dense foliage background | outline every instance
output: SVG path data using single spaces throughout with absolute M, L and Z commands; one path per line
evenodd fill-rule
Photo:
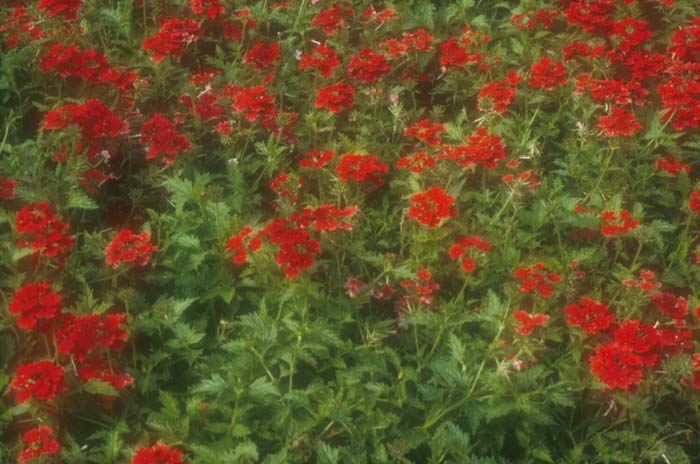
M 0 360 L 0 462 L 145 463 L 645 463 L 700 463 L 699 241 L 700 6 L 695 0 L 390 1 L 38 0 L 0 6 Z

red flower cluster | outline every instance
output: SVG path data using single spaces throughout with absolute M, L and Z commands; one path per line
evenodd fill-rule
M 106 263 L 116 269 L 124 263 L 134 263 L 139 266 L 144 266 L 148 264 L 151 254 L 157 251 L 158 247 L 150 243 L 150 232 L 144 231 L 140 234 L 134 234 L 130 229 L 121 229 L 111 242 L 105 249 Z
M 125 90 L 131 89 L 138 74 L 130 71 L 121 73 L 111 66 L 105 57 L 93 50 L 79 51 L 76 45 L 54 44 L 41 58 L 40 69 L 44 72 L 56 71 L 62 78 L 74 77 L 81 78 L 91 84 L 109 84 L 118 89 Z
M 4 178 L 0 175 L 0 198 L 2 199 L 11 200 L 15 198 L 15 189 L 17 185 L 17 182 L 9 178 Z
M 550 317 L 544 314 L 538 313 L 532 315 L 522 310 L 518 310 L 513 313 L 514 318 L 519 324 L 514 325 L 515 330 L 519 333 L 526 336 L 531 334 L 535 328 L 544 324 L 549 321 Z
M 322 76 L 327 78 L 331 76 L 335 68 L 337 68 L 340 64 L 336 50 L 332 47 L 324 44 L 319 44 L 312 53 L 306 53 L 302 55 L 299 65 L 300 69 L 316 68 Z
M 61 316 L 63 307 L 61 303 L 61 296 L 57 293 L 52 291 L 51 283 L 41 282 L 37 284 L 26 284 L 20 288 L 14 293 L 13 298 L 8 308 L 9 313 L 17 315 L 17 322 L 19 327 L 26 330 L 38 330 L 42 333 L 46 334 L 50 331 L 55 323 Z
M 339 174 L 339 178 L 344 181 L 354 180 L 360 182 L 370 182 L 377 186 L 383 185 L 382 175 L 388 172 L 389 168 L 387 165 L 379 161 L 377 155 L 366 155 L 349 153 L 341 156 L 340 161 L 336 168 L 336 172 Z
M 168 446 L 163 444 L 157 444 L 148 448 L 141 448 L 137 450 L 130 464 L 186 464 L 183 459 L 181 451 L 176 449 L 172 449 Z
M 133 384 L 135 379 L 128 375 L 119 373 L 106 359 L 99 357 L 90 357 L 78 367 L 78 376 L 82 382 L 88 382 L 93 379 L 109 384 L 116 390 L 121 390 Z
M 426 118 L 407 128 L 403 135 L 406 137 L 415 137 L 425 142 L 427 145 L 436 147 L 440 145 L 442 141 L 442 134 L 446 132 L 446 129 L 444 125 L 439 123 L 433 124 Z
M 232 106 L 235 111 L 242 114 L 245 119 L 251 123 L 260 119 L 263 125 L 267 127 L 274 125 L 274 121 L 277 116 L 274 97 L 269 94 L 264 86 L 261 85 L 252 87 L 242 88 L 231 86 L 225 91 L 231 96 L 233 101 Z
M 78 19 L 77 11 L 83 6 L 83 0 L 39 0 L 37 7 L 39 11 L 45 11 L 48 17 L 63 16 L 63 19 L 69 21 Z
M 17 6 L 8 9 L 7 14 L 0 25 L 0 32 L 9 32 L 6 41 L 7 48 L 13 48 L 19 45 L 20 39 L 19 35 L 29 31 L 31 39 L 36 41 L 42 38 L 43 32 L 37 25 L 37 24 L 27 12 L 25 6 Z
M 610 137 L 622 135 L 627 136 L 631 136 L 643 128 L 643 127 L 637 120 L 634 114 L 614 105 L 610 110 L 609 114 L 601 116 L 599 118 L 597 127 L 604 135 Z
M 548 272 L 547 266 L 539 262 L 527 267 L 518 269 L 514 274 L 514 277 L 521 280 L 520 290 L 527 293 L 536 290 L 541 297 L 548 298 L 553 295 L 553 285 L 561 281 L 562 277 L 558 274 L 554 272 Z
M 456 200 L 456 198 L 446 193 L 442 188 L 433 186 L 425 192 L 415 194 L 411 197 L 412 205 L 407 212 L 407 216 L 415 219 L 422 224 L 427 225 L 432 229 L 440 225 L 443 219 L 457 216 L 457 211 L 453 206 Z
M 405 280 L 400 283 L 401 287 L 408 289 L 413 289 L 414 293 L 413 295 L 406 295 L 400 298 L 397 302 L 397 310 L 403 310 L 410 302 L 418 302 L 429 306 L 433 303 L 433 299 L 431 295 L 440 288 L 440 285 L 432 281 L 432 275 L 428 269 L 421 269 L 416 274 L 416 278 L 413 280 Z
M 589 357 L 589 362 L 591 370 L 598 379 L 612 389 L 627 389 L 632 385 L 641 383 L 643 379 L 642 364 L 642 360 L 630 350 L 613 343 L 598 346 L 594 354 Z
M 144 40 L 143 49 L 150 52 L 151 57 L 155 63 L 162 61 L 168 56 L 181 56 L 185 45 L 189 44 L 196 40 L 202 33 L 199 23 L 190 19 L 169 18 L 162 20 L 160 29 L 158 33 L 148 37 Z
M 26 447 L 19 452 L 17 462 L 20 463 L 28 462 L 48 455 L 54 455 L 61 449 L 58 441 L 50 436 L 54 435 L 53 429 L 47 426 L 39 426 L 39 427 L 29 430 L 23 434 L 22 439 Z
M 352 108 L 354 100 L 355 89 L 350 85 L 342 83 L 338 83 L 323 87 L 318 89 L 317 95 L 315 103 L 316 108 L 324 108 L 329 111 L 334 112 L 340 112 Z
M 487 241 L 483 240 L 476 236 L 472 236 L 468 237 L 462 237 L 449 249 L 449 255 L 452 260 L 456 260 L 463 257 L 461 266 L 464 271 L 469 273 L 474 271 L 477 267 L 475 262 L 471 256 L 466 256 L 471 248 L 474 248 L 484 253 L 488 253 L 491 247 L 491 243 Z
M 462 67 L 470 63 L 480 63 L 484 60 L 484 56 L 476 49 L 477 44 L 473 40 L 477 34 L 469 29 L 464 29 L 460 38 L 451 38 L 442 43 L 440 47 L 440 64 L 446 67 Z M 487 36 L 479 40 L 482 44 L 487 42 L 491 39 Z
M 572 304 L 565 307 L 565 312 L 568 316 L 567 321 L 570 325 L 580 326 L 585 333 L 590 335 L 594 335 L 609 328 L 611 324 L 615 321 L 615 317 L 609 313 L 608 307 L 604 304 L 587 297 L 580 299 L 578 304 Z
M 333 35 L 340 29 L 345 29 L 349 27 L 347 20 L 353 17 L 354 11 L 350 2 L 344 2 L 340 3 L 334 3 L 331 8 L 322 11 L 312 20 L 311 25 L 318 27 L 322 27 L 324 32 L 329 36 Z
M 69 126 L 78 126 L 83 140 L 89 143 L 88 158 L 92 160 L 102 151 L 105 139 L 113 139 L 128 132 L 128 125 L 117 116 L 101 100 L 91 99 L 81 104 L 69 104 L 49 112 L 44 117 L 43 129 L 54 130 L 63 129 Z
M 655 289 L 661 287 L 661 283 L 656 281 L 656 276 L 653 272 L 649 271 L 641 271 L 639 274 L 639 281 L 632 279 L 627 279 L 622 281 L 622 284 L 628 287 L 635 287 L 639 286 L 642 290 L 646 291 L 650 291 Z
M 280 198 L 287 198 L 293 203 L 297 201 L 299 197 L 299 192 L 304 183 L 304 179 L 295 175 L 291 176 L 287 173 L 279 173 L 270 183 L 270 187 Z
M 541 58 L 539 62 L 533 64 L 530 69 L 531 73 L 528 82 L 532 88 L 543 88 L 547 90 L 552 90 L 555 86 L 566 84 L 567 80 L 567 73 L 562 62 L 553 62 L 551 58 L 545 56 Z
M 14 378 L 9 387 L 14 390 L 18 403 L 23 403 L 33 398 L 38 400 L 47 401 L 51 400 L 65 391 L 67 387 L 64 379 L 65 375 L 64 369 L 50 361 L 40 361 L 36 362 L 23 364 L 18 367 Z
M 73 237 L 68 235 L 69 225 L 57 219 L 57 214 L 53 211 L 48 203 L 38 203 L 23 207 L 16 215 L 16 227 L 18 234 L 24 237 L 17 243 L 20 248 L 31 247 L 35 252 L 36 257 L 40 256 L 55 257 L 61 256 L 68 250 L 73 248 L 75 244 Z
M 601 232 L 603 235 L 613 237 L 617 235 L 624 234 L 636 229 L 640 224 L 639 220 L 632 219 L 631 213 L 627 210 L 623 210 L 618 214 L 612 211 L 603 211 L 601 215 Z
M 656 159 L 656 163 L 657 169 L 662 170 L 666 172 L 675 177 L 682 171 L 685 171 L 686 173 L 690 173 L 691 167 L 679 161 L 671 155 L 666 155 L 665 157 Z
M 691 211 L 696 214 L 700 214 L 700 192 L 698 191 L 694 191 L 690 193 L 690 199 L 688 205 Z
M 416 52 L 421 51 L 427 52 L 433 50 L 432 42 L 433 40 L 433 36 L 429 34 L 423 29 L 419 29 L 414 32 L 403 32 L 401 40 L 393 39 L 389 39 L 380 43 L 380 47 L 392 58 L 401 58 L 406 56 L 409 52 L 414 51 Z
M 254 44 L 244 57 L 245 62 L 254 66 L 257 71 L 262 72 L 275 66 L 275 62 L 279 60 L 280 56 L 280 45 L 277 43 L 267 44 L 263 42 L 259 42 Z
M 178 154 L 192 151 L 192 146 L 187 137 L 176 132 L 174 123 L 161 114 L 157 113 L 142 125 L 140 142 L 148 148 L 146 159 L 153 159 L 162 154 L 165 163 L 170 164 L 174 162 Z
M 525 14 L 518 13 L 513 15 L 510 20 L 510 23 L 518 30 L 534 29 L 541 27 L 548 29 L 554 25 L 553 20 L 559 16 L 559 12 L 543 9 L 535 11 L 534 14 L 534 18 L 530 17 L 534 12 L 529 11 Z
M 665 314 L 676 320 L 680 320 L 686 317 L 689 313 L 688 301 L 684 297 L 679 297 L 667 292 L 659 292 L 652 295 L 652 300 L 659 310 L 660 311 Z
M 508 107 L 512 102 L 518 92 L 517 85 L 524 79 L 518 75 L 516 71 L 511 71 L 505 80 L 491 82 L 480 89 L 478 96 L 478 106 L 481 111 L 491 108 L 498 114 L 502 114 L 507 111 Z
M 276 261 L 283 269 L 287 277 L 291 279 L 297 277 L 301 270 L 310 268 L 314 262 L 314 256 L 320 253 L 320 245 L 318 240 L 313 238 L 308 230 L 323 231 L 333 231 L 338 229 L 351 230 L 351 225 L 340 220 L 350 218 L 357 213 L 358 207 L 339 209 L 334 205 L 326 204 L 314 209 L 306 207 L 287 218 L 277 218 L 272 221 L 263 229 L 251 236 L 252 228 L 246 227 L 238 234 L 229 239 L 226 248 L 233 253 L 232 259 L 237 265 L 247 262 L 248 252 L 256 252 L 261 249 L 263 238 L 279 247 L 276 257 Z
M 366 48 L 351 58 L 346 67 L 350 78 L 356 79 L 370 84 L 374 84 L 392 69 L 383 54 L 375 53 L 372 49 Z
M 418 152 L 409 157 L 410 156 L 403 155 L 399 160 L 396 165 L 399 169 L 403 168 L 408 169 L 415 173 L 420 173 L 427 169 L 431 169 L 435 166 L 437 161 L 435 157 L 431 156 L 425 152 Z
M 468 145 L 462 145 L 453 147 L 447 146 L 443 146 L 444 154 L 439 156 L 444 159 L 449 159 L 456 160 L 458 164 L 464 167 L 469 167 L 473 165 L 478 165 L 490 169 L 496 168 L 499 162 L 506 159 L 505 149 L 500 137 L 489 133 L 487 129 L 482 127 L 477 129 L 474 135 L 467 137 Z
M 610 103 L 621 105 L 635 104 L 640 105 L 644 104 L 648 94 L 647 90 L 643 88 L 640 82 L 635 80 L 629 81 L 609 79 L 597 80 L 591 79 L 591 74 L 581 74 L 576 80 L 577 94 L 589 93 L 595 102 L 599 104 Z
M 81 363 L 100 348 L 120 351 L 128 337 L 128 331 L 125 327 L 127 317 L 123 314 L 110 314 L 103 317 L 99 315 L 86 315 L 77 317 L 71 314 L 66 314 L 61 327 L 56 330 L 55 335 L 58 351 L 63 354 L 70 355 Z
M 224 6 L 219 3 L 219 0 L 190 0 L 190 4 L 193 12 L 198 15 L 204 13 L 210 19 L 215 19 L 219 16 L 224 14 L 225 10 Z
M 305 168 L 313 168 L 320 169 L 322 168 L 333 160 L 335 156 L 335 150 L 324 150 L 320 152 L 314 150 L 307 152 L 304 158 L 299 161 L 300 167 Z

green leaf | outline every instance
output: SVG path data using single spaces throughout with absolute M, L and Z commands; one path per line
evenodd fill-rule
M 67 208 L 71 209 L 94 210 L 99 208 L 98 204 L 92 199 L 83 192 L 79 190 L 74 190 L 69 193 L 67 204 Z
M 86 392 L 94 394 L 116 397 L 119 396 L 118 391 L 110 384 L 101 380 L 94 378 L 83 384 L 82 389 Z

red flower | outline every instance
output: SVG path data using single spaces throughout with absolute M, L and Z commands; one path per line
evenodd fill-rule
M 110 65 L 105 57 L 93 50 L 79 51 L 75 45 L 54 44 L 41 58 L 40 68 L 43 72 L 56 71 L 62 78 L 73 77 L 81 78 L 91 84 L 103 83 L 113 85 L 116 89 L 127 90 L 133 87 L 137 74 L 130 71 L 120 73 Z
M 299 161 L 300 168 L 313 168 L 320 169 L 324 166 L 332 161 L 335 155 L 335 150 L 324 150 L 321 152 L 313 150 L 306 153 L 305 157 Z
M 633 353 L 628 349 L 622 347 L 615 343 L 610 343 L 596 347 L 595 353 L 589 357 L 589 364 L 594 375 L 602 382 L 612 389 L 626 389 L 635 384 L 639 384 L 643 381 L 642 362 L 641 358 Z
M 58 15 L 63 16 L 63 19 L 68 21 L 77 20 L 77 10 L 83 6 L 83 2 L 80 0 L 40 0 L 37 7 L 39 11 L 45 11 L 48 17 L 53 17 Z
M 352 57 L 347 65 L 347 69 L 349 77 L 355 79 L 371 84 L 375 83 L 391 70 L 391 68 L 386 59 L 382 54 L 376 53 L 371 49 L 367 48 Z
M 445 126 L 441 124 L 432 124 L 429 119 L 426 118 L 407 128 L 404 133 L 404 136 L 409 137 L 415 137 L 423 141 L 430 146 L 439 146 L 442 140 L 442 135 L 446 130 Z
M 332 36 L 339 29 L 344 29 L 349 27 L 346 20 L 353 17 L 354 13 L 350 2 L 344 2 L 340 3 L 334 3 L 331 8 L 321 11 L 312 21 L 311 25 L 318 27 L 322 27 L 324 32 L 329 36 Z
M 278 61 L 280 57 L 280 45 L 277 43 L 267 44 L 263 42 L 256 42 L 246 54 L 244 58 L 245 62 L 254 66 L 257 71 L 262 72 L 274 66 L 276 61 Z
M 474 45 L 472 38 L 477 34 L 469 30 L 465 30 L 460 38 L 451 38 L 447 40 L 440 45 L 440 64 L 446 67 L 462 67 L 469 63 L 479 63 L 483 61 L 484 57 L 482 54 L 477 52 L 473 53 L 467 48 L 471 45 Z
M 140 234 L 134 234 L 131 230 L 125 229 L 121 229 L 115 237 L 105 249 L 106 263 L 116 269 L 124 263 L 134 263 L 139 266 L 144 266 L 148 264 L 151 254 L 157 251 L 158 247 L 150 243 L 150 232 L 144 231 Z
M 81 363 L 78 369 L 78 377 L 84 382 L 88 382 L 93 379 L 97 379 L 110 385 L 117 390 L 121 390 L 133 384 L 134 378 L 128 375 L 119 372 L 105 359 L 93 357 Z
M 556 86 L 566 84 L 567 80 L 567 73 L 562 62 L 553 62 L 551 58 L 545 56 L 541 58 L 539 62 L 533 64 L 530 69 L 531 73 L 528 82 L 534 88 L 543 88 L 547 90 L 551 90 Z
M 624 234 L 636 229 L 640 224 L 639 220 L 632 219 L 630 211 L 622 210 L 619 215 L 612 211 L 603 211 L 601 218 L 602 223 L 601 228 L 601 232 L 603 235 L 612 237 L 620 234 Z
M 15 198 L 15 189 L 17 185 L 17 182 L 9 178 L 4 178 L 0 175 L 0 198 L 4 199 L 11 200 Z
M 157 444 L 149 448 L 141 448 L 137 450 L 130 464 L 185 464 L 180 451 L 176 449 L 172 449 L 168 446 L 163 444 Z
M 362 291 L 364 291 L 367 286 L 368 285 L 364 282 L 352 277 L 349 277 L 345 284 L 346 292 L 350 298 L 354 298 L 358 296 Z
M 452 147 L 446 146 L 442 147 L 445 153 L 439 156 L 444 159 L 451 159 L 456 160 L 458 164 L 464 167 L 469 167 L 473 165 L 479 165 L 489 169 L 493 169 L 497 167 L 499 162 L 506 159 L 505 149 L 500 137 L 489 133 L 487 129 L 482 127 L 478 129 L 475 134 L 467 138 L 469 145 Z
M 543 325 L 551 318 L 547 315 L 539 313 L 531 315 L 522 310 L 518 310 L 513 313 L 515 319 L 521 324 L 519 325 L 514 325 L 515 330 L 522 335 L 530 335 L 536 327 Z
M 698 214 L 700 214 L 700 192 L 696 191 L 694 191 L 690 193 L 689 207 L 693 213 Z
M 656 304 L 658 309 L 663 313 L 666 314 L 674 319 L 684 319 L 689 313 L 688 301 L 685 298 L 676 296 L 670 293 L 664 292 L 660 292 L 652 295 L 651 299 Z
M 427 225 L 432 229 L 438 226 L 446 218 L 457 216 L 457 211 L 453 206 L 456 200 L 456 198 L 446 193 L 442 188 L 434 186 L 425 192 L 415 194 L 411 198 L 413 205 L 407 210 L 407 216 L 416 219 L 422 224 Z
M 587 297 L 585 297 L 579 300 L 579 304 L 572 304 L 565 307 L 565 312 L 568 316 L 567 322 L 571 325 L 581 326 L 582 330 L 587 334 L 592 335 L 605 330 L 614 322 L 615 317 L 609 313 L 607 305 L 596 301 Z
M 247 251 L 244 245 L 245 240 L 253 231 L 252 227 L 246 226 L 240 233 L 236 235 L 231 237 L 227 242 L 226 249 L 232 252 L 233 254 L 232 258 L 235 263 L 239 265 L 243 264 L 247 261 L 248 255 Z
M 219 3 L 219 0 L 190 0 L 190 4 L 192 9 L 195 14 L 200 14 L 205 13 L 209 19 L 215 19 L 219 16 L 225 13 L 224 6 Z
M 88 158 L 92 160 L 98 156 L 102 150 L 103 144 L 106 139 L 113 139 L 128 132 L 128 125 L 117 116 L 101 100 L 91 99 L 81 104 L 69 104 L 46 113 L 42 128 L 50 130 L 61 129 L 70 126 L 79 126 L 81 136 L 89 145 Z
M 61 296 L 57 293 L 52 291 L 49 283 L 43 282 L 36 284 L 26 284 L 15 292 L 12 300 L 8 308 L 9 313 L 17 315 L 18 326 L 23 329 L 28 330 L 38 329 L 42 333 L 48 333 L 61 315 L 62 311 Z
M 426 152 L 418 152 L 409 157 L 404 154 L 397 163 L 397 168 L 405 168 L 410 170 L 415 173 L 420 173 L 427 169 L 432 169 L 436 164 L 436 158 L 427 154 Z
M 383 181 L 381 175 L 386 173 L 390 169 L 387 165 L 379 161 L 376 155 L 366 155 L 349 153 L 342 156 L 336 170 L 339 175 L 340 179 L 344 181 L 353 180 L 360 182 L 367 181 L 372 183 L 377 186 L 383 185 Z
M 611 137 L 621 135 L 630 136 L 642 129 L 643 127 L 637 120 L 633 114 L 621 108 L 613 106 L 608 115 L 600 116 L 597 127 L 605 135 Z
M 126 314 L 109 314 L 104 317 L 100 315 L 85 315 L 76 317 L 71 314 L 66 314 L 62 325 L 55 334 L 58 351 L 63 354 L 74 356 L 77 361 L 82 362 L 91 354 L 100 347 L 117 351 L 121 351 L 128 336 L 128 330 L 125 326 L 126 322 Z
M 152 159 L 162 154 L 165 163 L 170 164 L 174 162 L 177 154 L 192 151 L 192 146 L 187 137 L 176 132 L 174 123 L 161 114 L 157 113 L 142 125 L 140 142 L 147 146 L 148 150 L 146 154 L 146 159 Z
M 51 400 L 65 391 L 67 387 L 64 380 L 65 373 L 63 368 L 50 361 L 40 361 L 36 362 L 23 364 L 18 367 L 15 376 L 9 387 L 14 391 L 19 403 L 23 403 L 33 398 L 45 401 Z
M 521 280 L 520 290 L 527 293 L 536 290 L 541 297 L 548 298 L 553 295 L 553 285 L 562 280 L 561 276 L 554 272 L 547 272 L 547 267 L 542 263 L 536 263 L 528 267 L 517 269 L 513 276 Z
M 169 18 L 161 20 L 161 27 L 158 33 L 146 38 L 143 45 L 143 49 L 147 51 L 151 50 L 151 57 L 155 63 L 162 61 L 169 55 L 176 56 L 181 56 L 185 45 L 189 44 L 196 40 L 202 33 L 199 23 L 190 19 Z
M 55 455 L 60 449 L 59 443 L 56 439 L 52 438 L 53 432 L 52 428 L 45 426 L 39 426 L 39 427 L 29 430 L 23 434 L 22 439 L 27 448 L 21 450 L 18 456 L 18 463 L 28 462 L 46 455 Z
M 576 78 L 576 85 L 577 89 L 576 93 L 580 95 L 588 92 L 596 103 L 601 104 L 610 102 L 620 105 L 636 104 L 641 105 L 645 103 L 648 92 L 639 81 L 634 80 L 629 81 L 606 79 L 602 80 L 592 80 L 590 74 L 583 74 Z
M 352 108 L 354 101 L 355 90 L 351 85 L 347 85 L 343 83 L 338 83 L 318 89 L 317 97 L 315 103 L 316 108 L 324 108 L 332 112 L 340 112 Z
M 454 260 L 464 257 L 461 265 L 465 272 L 473 272 L 476 268 L 476 264 L 471 256 L 465 256 L 472 247 L 484 253 L 488 253 L 490 251 L 491 245 L 488 241 L 483 240 L 476 236 L 471 236 L 469 237 L 462 237 L 450 248 L 449 253 L 450 258 Z
M 340 65 L 337 53 L 335 49 L 325 44 L 319 44 L 312 53 L 306 53 L 302 55 L 299 65 L 300 69 L 316 68 L 322 76 L 327 78 L 331 76 L 334 69 Z
M 16 222 L 17 234 L 29 236 L 20 240 L 18 244 L 20 248 L 31 247 L 35 252 L 35 256 L 58 257 L 75 246 L 74 238 L 66 233 L 69 229 L 69 225 L 58 220 L 56 213 L 52 211 L 48 203 L 39 203 L 26 206 L 17 213 Z
M 482 112 L 487 108 L 492 108 L 498 114 L 502 114 L 507 111 L 509 105 L 510 105 L 517 94 L 518 90 L 516 86 L 522 81 L 522 77 L 518 76 L 515 71 L 510 71 L 506 80 L 491 82 L 480 89 L 478 96 L 478 107 Z
M 685 171 L 687 173 L 691 172 L 691 167 L 679 161 L 670 155 L 666 155 L 665 157 L 656 159 L 656 163 L 657 169 L 665 171 L 674 177 L 678 175 L 681 171 Z
M 246 120 L 252 123 L 260 118 L 263 124 L 274 123 L 274 120 L 277 116 L 274 97 L 269 94 L 263 85 L 245 88 L 231 87 L 226 91 L 230 92 L 233 100 L 233 109 L 237 112 L 242 114 Z

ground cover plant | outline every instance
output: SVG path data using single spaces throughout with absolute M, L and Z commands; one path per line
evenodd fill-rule
M 107 0 L 11 0 L 0 5 L 0 391 L 0 462 L 125 464 L 238 463 L 700 463 L 700 159 L 700 4 L 694 0 L 351 1 Z

